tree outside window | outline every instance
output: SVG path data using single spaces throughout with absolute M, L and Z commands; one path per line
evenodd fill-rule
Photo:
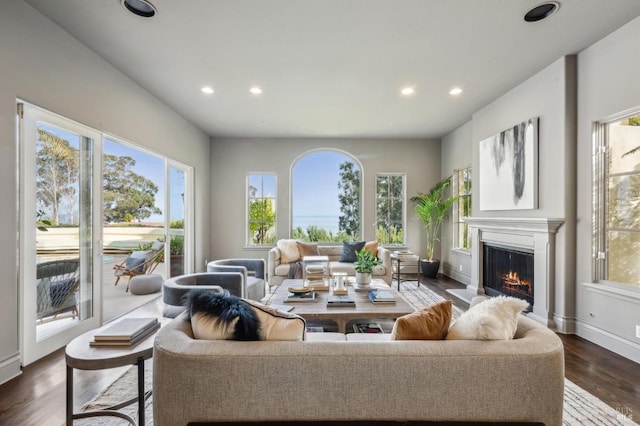
M 468 167 L 463 169 L 455 170 L 453 175 L 454 179 L 454 190 L 458 198 L 454 211 L 453 229 L 454 241 L 454 247 L 460 249 L 467 250 L 471 250 L 471 240 L 467 223 L 462 218 L 471 216 L 472 212 L 471 183 L 471 168 Z
M 603 142 L 605 155 L 599 155 L 604 170 L 601 187 L 603 197 L 597 198 L 604 207 L 600 210 L 604 216 L 604 220 L 600 222 L 599 231 L 596 236 L 598 240 L 598 252 L 595 257 L 604 263 L 604 268 L 600 268 L 599 278 L 640 287 L 640 264 L 638 260 L 640 253 L 640 114 L 617 121 L 606 124 L 606 138 Z
M 260 245 L 275 244 L 276 240 L 276 175 L 270 174 L 257 173 L 255 174 L 249 174 L 247 179 L 248 187 L 248 245 Z
M 404 174 L 378 174 L 376 178 L 376 237 L 380 244 L 387 245 L 404 245 L 404 217 L 405 195 L 405 178 Z

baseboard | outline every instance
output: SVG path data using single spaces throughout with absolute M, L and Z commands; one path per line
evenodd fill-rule
M 640 363 L 640 344 L 635 343 L 608 332 L 578 320 L 576 320 L 576 334 L 581 337 L 620 355 L 638 363 Z
M 554 317 L 555 327 L 557 332 L 564 334 L 576 334 L 576 322 L 575 318 L 569 318 L 557 315 L 554 314 L 553 319 Z
M 16 377 L 22 373 L 21 366 L 20 355 L 17 353 L 10 357 L 0 362 L 0 385 Z
M 442 273 L 448 277 L 453 279 L 463 284 L 468 286 L 470 283 L 470 277 L 459 272 L 449 267 L 442 267 Z
M 473 297 L 478 296 L 477 290 L 476 292 L 468 287 L 465 289 L 447 289 L 446 292 L 463 301 L 469 304 L 473 298 Z

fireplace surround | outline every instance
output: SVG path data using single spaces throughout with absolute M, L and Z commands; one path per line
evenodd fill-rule
M 472 241 L 471 258 L 471 279 L 466 292 L 472 294 L 485 294 L 485 283 L 486 277 L 494 277 L 499 271 L 485 271 L 484 259 L 487 254 L 484 247 L 493 247 L 505 250 L 529 255 L 520 261 L 525 263 L 530 262 L 532 267 L 531 271 L 525 271 L 524 281 L 532 281 L 528 283 L 517 282 L 514 277 L 508 278 L 512 280 L 511 290 L 518 288 L 519 292 L 510 295 L 526 299 L 524 291 L 528 284 L 532 289 L 526 293 L 530 299 L 529 316 L 550 328 L 555 329 L 555 324 L 553 320 L 555 283 L 555 235 L 560 226 L 565 222 L 561 219 L 539 218 L 468 217 L 463 220 L 468 223 Z M 493 284 L 487 283 L 490 289 Z M 492 268 L 492 264 L 485 267 Z

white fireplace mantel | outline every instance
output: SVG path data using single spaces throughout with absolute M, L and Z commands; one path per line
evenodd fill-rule
M 493 217 L 467 217 L 463 219 L 469 226 L 472 244 L 471 255 L 471 280 L 466 293 L 479 294 L 484 294 L 482 279 L 483 249 L 483 244 L 496 244 L 516 248 L 524 248 L 530 250 L 534 253 L 534 296 L 533 311 L 528 315 L 551 328 L 555 328 L 553 318 L 555 282 L 555 235 L 560 226 L 564 223 L 564 219 L 548 218 L 515 218 Z

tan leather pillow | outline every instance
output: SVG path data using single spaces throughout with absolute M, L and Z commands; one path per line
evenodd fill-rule
M 447 300 L 441 302 L 435 303 L 428 306 L 419 311 L 398 318 L 394 324 L 391 335 L 391 340 L 442 340 L 446 337 L 450 324 L 452 316 L 452 301 Z
M 300 256 L 297 245 L 297 241 L 293 239 L 282 239 L 277 241 L 277 246 L 280 251 L 280 263 L 290 263 L 298 261 L 300 258 Z
M 379 244 L 377 240 L 374 241 L 366 242 L 364 247 L 366 251 L 371 251 L 372 255 L 375 257 L 377 257 L 378 245 Z
M 319 255 L 318 247 L 318 243 L 311 243 L 299 242 L 298 240 L 297 244 L 297 248 L 301 258 L 304 258 L 304 256 L 315 256 Z

